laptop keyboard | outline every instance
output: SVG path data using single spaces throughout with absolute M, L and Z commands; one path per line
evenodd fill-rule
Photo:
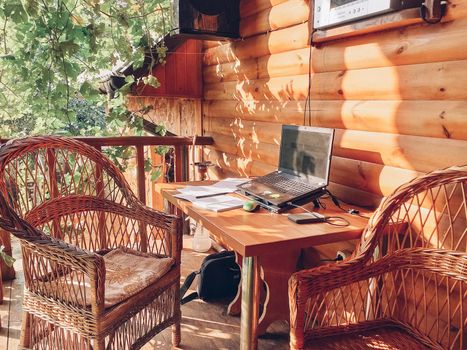
M 255 179 L 256 182 L 267 185 L 272 188 L 279 192 L 283 193 L 287 193 L 296 196 L 298 196 L 308 192 L 310 192 L 318 188 L 318 186 L 299 181 L 294 180 L 289 178 L 285 176 L 280 173 L 272 173 Z

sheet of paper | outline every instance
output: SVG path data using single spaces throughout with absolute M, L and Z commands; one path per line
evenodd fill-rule
M 200 186 L 187 186 L 178 190 L 185 198 L 178 195 L 175 195 L 179 198 L 190 200 L 188 197 L 193 197 L 197 198 L 207 196 L 217 195 L 235 192 L 238 184 L 239 185 L 249 180 L 246 178 L 228 178 L 215 183 L 214 185 Z
M 228 190 L 232 190 L 232 192 L 236 190 L 237 186 L 249 181 L 249 179 L 247 178 L 227 178 L 215 183 L 210 187 L 221 188 Z
M 239 198 L 227 195 L 220 195 L 218 196 L 196 199 L 193 201 L 193 205 L 200 208 L 218 212 L 239 208 L 243 206 L 244 200 Z
M 197 199 L 195 198 L 197 197 L 188 194 L 178 193 L 180 194 L 175 194 L 174 197 L 177 198 L 188 201 L 192 202 Z

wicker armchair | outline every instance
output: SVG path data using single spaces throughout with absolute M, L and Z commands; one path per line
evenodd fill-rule
M 467 199 L 466 195 L 467 165 L 433 172 L 418 178 L 400 187 L 381 204 L 371 219 L 354 254 L 345 261 L 295 273 L 289 281 L 289 297 L 291 313 L 291 349 L 455 349 L 462 350 L 467 348 Z
M 73 139 L 56 137 L 33 137 L 14 140 L 0 146 L 0 227 L 18 237 L 21 241 L 25 282 L 21 346 L 34 349 L 138 349 L 164 328 L 172 325 L 172 339 L 174 347 L 180 343 L 180 312 L 179 293 L 181 243 L 180 218 L 155 211 L 142 205 L 134 195 L 120 171 L 97 149 Z

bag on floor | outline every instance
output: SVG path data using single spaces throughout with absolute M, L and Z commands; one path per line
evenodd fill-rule
M 180 290 L 182 305 L 192 300 L 199 298 L 205 301 L 228 298 L 232 298 L 236 295 L 241 275 L 240 268 L 235 260 L 235 253 L 232 251 L 225 251 L 208 255 L 203 261 L 200 270 L 191 273 L 186 279 Z M 186 292 L 192 284 L 197 275 L 199 275 L 197 291 L 192 293 L 185 297 Z

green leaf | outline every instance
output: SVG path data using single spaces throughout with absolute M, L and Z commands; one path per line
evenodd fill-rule
M 136 136 L 143 132 L 141 117 L 130 119 L 131 114 L 128 110 L 126 98 L 135 82 L 133 77 L 128 77 L 124 88 L 116 94 L 116 98 L 108 101 L 108 96 L 98 94 L 95 88 L 99 83 L 101 72 L 110 70 L 122 62 L 132 62 L 135 69 L 143 63 L 145 52 L 161 38 L 171 26 L 169 11 L 153 12 L 158 6 L 169 7 L 170 0 L 148 0 L 143 2 L 131 0 L 93 0 L 81 1 L 61 0 L 57 1 L 45 0 L 3 0 L 0 5 L 0 26 L 7 21 L 6 35 L 0 34 L 0 63 L 2 71 L 2 84 L 0 99 L 0 136 L 8 137 L 34 134 L 115 135 L 124 132 Z M 148 85 L 156 87 L 160 84 L 153 75 L 144 78 Z M 158 48 L 159 56 L 165 56 L 164 47 Z M 124 166 L 125 161 L 118 160 Z
M 125 77 L 125 82 L 131 84 L 135 82 L 134 76 L 133 75 L 129 75 Z
M 68 78 L 75 79 L 76 79 L 81 72 L 81 68 L 78 64 L 66 61 L 62 64 L 64 65 L 65 73 L 67 74 Z
M 154 182 L 158 180 L 162 175 L 162 171 L 160 166 L 158 167 L 157 167 L 151 172 L 150 177 L 151 181 Z
M 3 260 L 7 266 L 12 267 L 13 265 L 16 260 L 12 257 L 4 252 L 4 246 L 0 246 L 0 258 L 3 259 Z
M 157 125 L 155 128 L 155 133 L 161 136 L 165 136 L 167 132 L 167 130 L 165 126 L 163 125 Z
M 170 152 L 170 147 L 168 146 L 157 146 L 155 149 L 156 154 L 163 156 L 164 155 Z
M 59 48 L 70 55 L 72 55 L 77 52 L 80 48 L 80 45 L 79 45 L 72 40 L 67 40 L 59 43 Z
M 153 167 L 150 159 L 145 159 L 144 165 L 144 169 L 146 173 L 147 172 L 151 171 Z
M 2 60 L 9 61 L 14 61 L 16 59 L 14 55 L 2 55 L 4 56 L 0 56 L 1 61 Z
M 156 76 L 151 75 L 142 78 L 144 84 L 151 86 L 155 88 L 156 88 L 160 87 L 160 83 Z
M 79 90 L 82 96 L 89 98 L 96 96 L 98 96 L 98 91 L 87 81 L 86 81 L 82 83 Z

